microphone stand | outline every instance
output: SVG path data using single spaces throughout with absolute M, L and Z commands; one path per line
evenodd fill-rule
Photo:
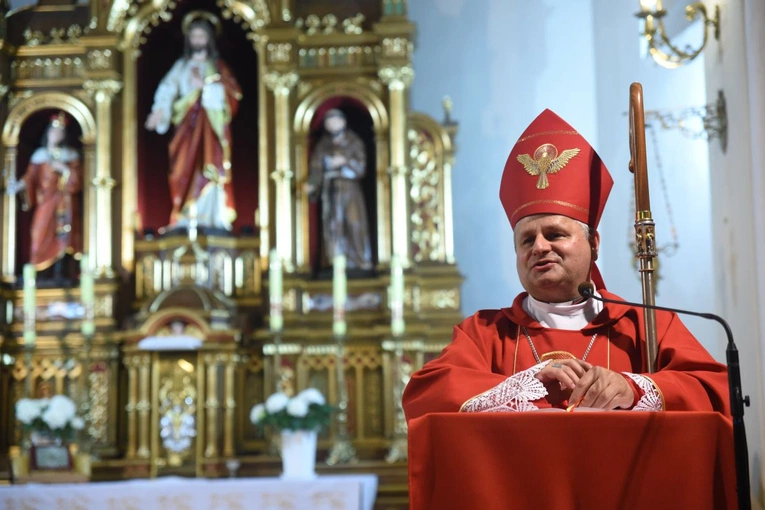
M 731 411 L 733 422 L 733 430 L 737 486 L 738 506 L 739 510 L 751 510 L 751 502 L 749 477 L 748 450 L 744 419 L 744 407 L 750 407 L 750 396 L 743 396 L 740 372 L 738 351 L 733 339 L 733 335 L 729 325 L 722 317 L 709 313 L 702 313 L 654 305 L 650 305 L 606 298 L 595 295 L 592 283 L 584 283 L 579 286 L 579 292 L 582 297 L 595 299 L 605 303 L 622 304 L 642 308 L 685 314 L 713 320 L 721 324 L 725 331 L 727 337 L 726 360 L 727 364 Z

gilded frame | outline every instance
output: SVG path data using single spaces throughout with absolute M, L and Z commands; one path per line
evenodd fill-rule
M 2 133 L 2 143 L 5 156 L 3 178 L 6 187 L 16 172 L 16 158 L 20 132 L 25 121 L 36 112 L 47 109 L 59 109 L 71 115 L 80 126 L 82 130 L 84 183 L 92 183 L 95 178 L 96 133 L 97 129 L 93 112 L 79 99 L 63 92 L 42 92 L 19 101 L 9 112 Z M 15 282 L 16 264 L 16 197 L 3 193 L 3 213 L 4 223 L 2 255 L 2 280 L 6 282 Z M 91 218 L 84 217 L 83 225 L 84 251 L 90 253 L 96 249 L 95 232 L 91 225 Z M 83 186 L 83 211 L 89 211 L 94 198 L 93 186 Z
M 309 170 L 308 138 L 310 131 L 310 125 L 315 113 L 323 102 L 333 97 L 342 96 L 353 98 L 365 106 L 372 117 L 374 130 L 376 153 L 377 224 L 378 264 L 390 261 L 390 239 L 391 223 L 390 212 L 389 145 L 388 139 L 389 117 L 384 102 L 374 90 L 364 83 L 332 82 L 312 90 L 298 105 L 294 118 L 296 191 L 295 196 L 295 236 L 296 264 L 300 272 L 310 272 L 309 233 L 309 203 L 307 194 L 303 191 L 302 184 L 307 182 Z

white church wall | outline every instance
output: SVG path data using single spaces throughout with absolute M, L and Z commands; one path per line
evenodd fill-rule
M 453 175 L 456 259 L 466 279 L 463 289 L 462 313 L 469 315 L 479 309 L 509 306 L 516 294 L 522 290 L 517 280 L 512 232 L 499 200 L 499 184 L 506 160 L 514 143 L 529 123 L 546 108 L 550 108 L 578 129 L 592 144 L 597 146 L 593 41 L 593 19 L 588 0 L 556 1 L 491 0 L 479 2 L 460 0 L 419 0 L 409 2 L 409 14 L 417 25 L 418 35 L 414 61 L 416 75 L 411 94 L 412 108 L 442 119 L 441 98 L 449 94 L 454 100 L 454 118 L 460 122 L 457 159 Z
M 745 410 L 754 493 L 757 507 L 763 508 L 763 437 L 765 418 L 765 388 L 762 380 L 765 304 L 765 186 L 763 137 L 765 133 L 765 104 L 762 97 L 765 86 L 765 7 L 762 2 L 751 2 L 740 0 L 724 0 L 719 3 L 721 11 L 721 41 L 712 41 L 706 53 L 706 71 L 708 96 L 718 89 L 724 89 L 727 102 L 729 129 L 728 149 L 724 153 L 715 145 L 710 146 L 711 184 L 714 191 L 712 207 L 714 254 L 716 273 L 715 286 L 718 310 L 730 323 L 740 351 L 744 392 L 752 397 L 752 407 Z
M 627 112 L 629 104 L 629 86 L 634 81 L 643 85 L 645 109 L 673 109 L 706 104 L 703 56 L 678 69 L 670 70 L 658 66 L 652 59 L 641 56 L 640 24 L 633 15 L 639 8 L 638 3 L 593 0 L 599 141 L 599 152 L 614 177 L 615 185 L 601 224 L 601 233 L 605 241 L 602 256 L 602 264 L 607 284 L 625 299 L 641 301 L 641 284 L 634 265 L 634 253 L 628 244 L 634 234 L 633 187 L 634 178 L 628 169 L 629 157 Z M 670 245 L 672 224 L 676 225 L 679 248 L 674 255 L 660 254 L 657 304 L 701 311 L 713 311 L 715 306 L 711 235 L 711 206 L 710 201 L 708 144 L 706 140 L 689 138 L 678 131 L 655 129 L 657 144 L 672 215 L 668 210 L 650 131 L 646 131 L 651 208 L 656 224 L 657 243 L 660 247 Z M 717 360 L 724 360 L 724 346 L 716 326 L 702 319 L 683 317 L 683 321 Z M 679 42 L 696 43 L 702 38 L 698 22 L 674 38 Z M 681 8 L 669 15 L 683 17 Z

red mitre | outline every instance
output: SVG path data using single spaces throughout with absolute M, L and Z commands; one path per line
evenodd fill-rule
M 583 222 L 593 228 L 597 227 L 613 183 L 611 176 L 592 146 L 572 127 L 548 108 L 540 114 L 528 127 L 515 144 L 506 163 L 500 189 L 500 198 L 513 230 L 519 220 L 526 216 L 537 214 L 561 214 Z
M 546 108 L 528 127 L 515 144 L 506 163 L 500 187 L 500 198 L 512 228 L 524 217 L 537 214 L 561 214 L 582 222 L 593 228 L 597 228 L 613 183 L 611 176 L 595 150 L 577 131 L 552 111 Z M 592 268 L 592 278 L 598 288 L 606 288 L 594 262 Z

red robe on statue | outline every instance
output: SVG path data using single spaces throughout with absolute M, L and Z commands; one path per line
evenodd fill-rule
M 169 146 L 170 171 L 169 184 L 172 203 L 170 226 L 175 226 L 179 221 L 190 217 L 189 205 L 196 204 L 195 215 L 199 225 L 230 229 L 236 215 L 231 174 L 231 153 L 232 139 L 230 124 L 237 111 L 242 95 L 236 79 L 222 60 L 198 62 L 180 58 L 160 83 L 155 96 L 154 110 L 162 110 L 166 120 L 156 128 L 158 133 L 166 133 L 170 121 L 176 128 Z M 202 89 L 193 88 L 189 83 L 192 76 L 202 78 L 205 84 Z
M 56 157 L 68 170 L 62 173 L 55 171 L 51 163 L 54 158 L 46 148 L 38 148 L 34 153 L 23 179 L 26 185 L 23 201 L 23 210 L 34 209 L 31 228 L 30 261 L 38 271 L 46 270 L 66 254 L 79 255 L 82 250 L 82 222 L 80 206 L 77 195 L 82 189 L 82 172 L 79 156 L 73 149 L 60 148 Z
M 522 303 L 527 294 L 521 293 L 510 308 L 480 311 L 454 328 L 453 340 L 436 359 L 428 363 L 410 379 L 403 397 L 403 406 L 408 420 L 430 413 L 468 411 L 518 411 L 549 407 L 566 407 L 565 397 L 551 393 L 541 398 L 528 391 L 528 383 L 542 385 L 531 379 L 540 367 L 521 328 L 526 328 L 540 357 L 551 351 L 566 351 L 581 359 L 594 334 L 598 334 L 586 361 L 627 375 L 633 383 L 636 394 L 636 408 L 640 408 L 653 395 L 657 409 L 730 412 L 728 383 L 726 367 L 716 361 L 692 335 L 675 314 L 657 311 L 658 371 L 648 375 L 644 358 L 643 310 L 624 305 L 605 304 L 601 313 L 581 331 L 544 328 L 524 311 Z M 600 289 L 600 294 L 607 298 L 621 299 L 615 295 Z

